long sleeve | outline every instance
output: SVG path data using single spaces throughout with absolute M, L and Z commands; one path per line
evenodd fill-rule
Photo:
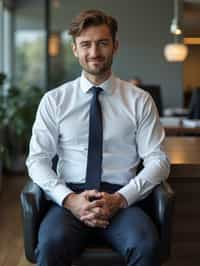
M 48 92 L 42 99 L 37 112 L 35 121 L 33 127 L 29 150 L 29 155 L 27 159 L 26 164 L 28 168 L 28 172 L 33 181 L 39 185 L 51 199 L 57 203 L 57 204 L 62 205 L 63 200 L 71 191 L 65 184 L 64 180 L 57 176 L 57 175 L 52 169 L 52 158 L 56 155 L 57 151 L 57 146 L 59 135 L 58 130 L 57 115 L 57 111 L 54 97 L 49 97 Z
M 143 161 L 144 168 L 140 171 L 138 175 L 131 179 L 131 180 L 128 184 L 118 191 L 120 193 L 125 197 L 129 205 L 144 198 L 151 192 L 153 188 L 164 180 L 168 177 L 170 168 L 170 164 L 164 150 L 163 143 L 165 136 L 164 130 L 160 123 L 159 118 L 156 107 L 151 97 L 147 94 L 144 104 L 140 104 L 138 108 L 138 124 L 136 140 L 138 153 L 140 157 Z

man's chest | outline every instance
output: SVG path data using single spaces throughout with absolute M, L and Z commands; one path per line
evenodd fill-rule
M 135 137 L 137 129 L 137 125 L 136 116 L 132 111 L 127 108 L 127 106 L 120 102 L 108 101 L 101 101 L 101 106 L 103 122 L 103 139 L 104 143 L 116 142 L 124 142 L 129 144 L 134 142 Z M 87 147 L 88 143 L 89 123 L 89 117 L 90 101 L 86 101 L 84 102 L 75 104 L 74 106 L 65 110 L 60 117 L 59 128 L 60 141 L 70 145 L 82 145 Z

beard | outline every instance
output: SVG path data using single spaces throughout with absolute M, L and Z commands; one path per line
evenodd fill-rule
M 103 63 L 98 66 L 91 67 L 90 65 L 79 61 L 80 64 L 85 72 L 92 75 L 102 75 L 109 71 L 111 68 L 113 60 L 113 55 L 107 58 L 106 59 Z

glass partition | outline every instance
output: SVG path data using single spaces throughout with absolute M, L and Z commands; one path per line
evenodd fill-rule
M 0 72 L 6 74 L 7 78 L 7 81 L 10 83 L 12 81 L 13 73 L 13 53 L 12 55 L 13 49 L 12 45 L 13 43 L 13 19 L 12 15 L 11 10 L 7 8 L 4 4 L 4 3 L 5 2 L 0 0 Z
M 23 87 L 27 85 L 35 85 L 44 88 L 45 86 L 45 40 L 46 36 L 45 29 L 45 20 L 44 16 L 45 1 L 39 1 L 34 2 L 30 1 L 25 1 L 22 6 L 17 6 L 15 13 L 15 78 L 15 84 L 19 86 Z
M 74 56 L 72 52 L 71 45 L 72 41 L 70 36 L 68 34 L 68 29 L 70 21 L 71 15 L 68 10 L 69 2 L 62 0 L 52 0 L 50 4 L 50 16 L 51 16 L 49 45 L 50 67 L 50 87 L 52 88 L 66 81 L 71 80 L 79 76 L 81 70 L 76 58 Z
M 0 73 L 3 72 L 3 2 L 4 1 L 0 0 Z

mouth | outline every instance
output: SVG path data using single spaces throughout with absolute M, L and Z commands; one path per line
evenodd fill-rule
M 95 63 L 100 63 L 104 61 L 104 58 L 101 57 L 100 59 L 100 57 L 98 58 L 89 59 L 88 62 Z

